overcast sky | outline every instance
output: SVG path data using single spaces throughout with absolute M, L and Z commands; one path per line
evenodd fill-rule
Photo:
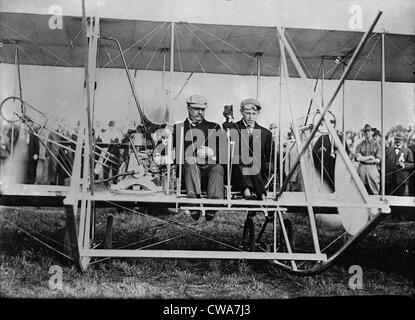
M 363 9 L 362 31 L 366 30 L 379 8 L 385 11 L 375 30 L 385 29 L 392 33 L 415 34 L 415 0 L 388 0 L 358 1 L 316 0 L 312 1 L 298 0 L 281 1 L 269 0 L 141 0 L 93 1 L 87 0 L 87 9 L 89 13 L 98 13 L 102 17 L 109 17 L 142 20 L 173 21 L 182 21 L 217 24 L 229 24 L 275 26 L 345 30 L 350 30 L 349 22 L 351 15 L 348 11 L 352 5 L 358 5 Z M 46 112 L 56 117 L 63 116 L 74 123 L 79 114 L 76 110 L 84 106 L 83 87 L 83 69 L 77 68 L 22 66 L 23 96 Z M 237 107 L 242 99 L 256 96 L 256 78 L 245 76 L 195 74 L 182 93 L 173 103 L 177 120 L 185 117 L 185 99 L 187 95 L 195 93 L 206 95 L 209 103 L 207 118 L 219 122 L 223 121 L 222 112 L 224 104 L 233 104 Z M 122 70 L 108 70 L 98 70 L 97 117 L 105 124 L 110 118 L 122 122 L 138 116 L 129 89 L 127 80 Z M 376 82 L 347 81 L 345 95 L 345 121 L 346 129 L 358 130 L 367 122 L 375 126 L 380 127 L 380 84 Z M 386 128 L 398 124 L 413 125 L 415 121 L 414 108 L 414 84 L 387 83 L 385 90 L 385 102 Z M 134 79 L 141 102 L 150 119 L 161 122 L 165 113 L 165 100 L 161 88 L 161 72 L 139 71 Z M 80 1 L 36 0 L 0 0 L 0 11 L 48 14 L 48 10 L 51 5 L 62 5 L 63 15 L 81 15 Z M 263 77 L 261 81 L 261 100 L 265 108 L 259 118 L 259 122 L 267 126 L 272 122 L 278 121 L 278 77 Z M 0 99 L 15 93 L 16 74 L 14 66 L 0 64 Z M 308 106 L 308 97 L 299 79 L 290 79 L 291 102 L 294 106 L 298 115 L 302 115 Z M 188 74 L 175 72 L 171 93 L 175 97 L 182 87 Z M 327 81 L 324 94 L 327 101 L 333 91 L 336 81 Z M 340 95 L 332 109 L 340 119 L 342 100 Z M 283 121 L 288 123 L 288 108 L 283 112 Z M 284 99 L 283 104 L 288 107 L 288 101 Z

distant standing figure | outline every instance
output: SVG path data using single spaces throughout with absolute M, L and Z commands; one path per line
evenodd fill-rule
M 408 180 L 408 188 L 409 196 L 415 196 L 415 165 L 410 172 L 410 176 Z M 412 152 L 412 155 L 414 159 L 415 157 L 415 139 L 411 141 L 413 142 L 411 143 L 410 143 L 408 147 Z
M 103 143 L 107 143 L 112 144 L 108 148 L 104 148 L 107 152 L 103 161 L 105 163 L 104 170 L 104 179 L 117 175 L 119 167 L 117 164 L 121 161 L 120 158 L 120 152 L 119 147 L 115 144 L 121 143 L 122 139 L 122 133 L 116 127 L 116 122 L 110 119 L 107 130 L 103 133 L 101 137 Z M 116 178 L 114 178 L 112 183 L 116 183 Z
M 39 142 L 38 138 L 33 135 L 33 134 L 29 132 L 25 132 L 25 137 L 28 149 L 28 155 L 26 171 L 26 176 L 25 183 L 28 184 L 34 184 L 36 180 L 36 173 L 37 165 L 39 157 Z
M 42 138 L 42 141 L 39 141 L 39 155 L 36 172 L 36 184 L 48 184 L 48 173 L 49 161 L 47 155 L 46 144 L 46 140 L 45 142 L 44 138 L 47 134 L 47 130 L 43 130 L 40 134 Z
M 373 140 L 373 134 L 372 127 L 368 124 L 366 124 L 363 129 L 364 134 L 365 138 L 356 148 L 356 160 L 360 163 L 357 171 L 369 194 L 375 195 L 379 194 L 380 186 L 380 175 L 377 166 L 381 160 L 381 146 L 377 142 Z
M 406 185 L 408 184 L 408 179 L 410 172 L 414 167 L 412 151 L 403 143 L 404 137 L 402 133 L 397 133 L 394 138 L 395 144 L 391 147 L 386 150 L 385 159 L 385 165 L 386 169 L 385 178 L 385 192 L 389 195 L 404 196 L 405 194 Z

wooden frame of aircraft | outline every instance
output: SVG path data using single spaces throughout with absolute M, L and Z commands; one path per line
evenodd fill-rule
M 144 130 L 152 124 L 143 113 L 129 70 L 124 53 L 117 38 L 105 34 L 101 25 L 106 23 L 121 28 L 122 22 L 85 16 L 85 8 L 83 2 L 82 35 L 77 45 L 71 42 L 64 52 L 70 50 L 75 66 L 84 65 L 86 106 L 80 115 L 80 126 L 77 139 L 69 141 L 75 145 L 70 187 L 52 186 L 3 184 L 0 193 L 0 203 L 7 206 L 48 205 L 64 205 L 68 235 L 72 256 L 81 270 L 87 270 L 92 258 L 101 257 L 210 258 L 215 259 L 258 259 L 271 261 L 284 270 L 298 274 L 307 275 L 318 273 L 330 266 L 344 251 L 370 231 L 380 219 L 391 212 L 391 208 L 415 208 L 414 197 L 385 196 L 384 178 L 380 196 L 369 196 L 335 131 L 331 126 L 324 123 L 324 119 L 347 78 L 354 71 L 353 67 L 368 40 L 374 36 L 372 32 L 382 13 L 378 13 L 368 30 L 362 35 L 358 45 L 355 40 L 352 45 L 353 49 L 340 56 L 345 65 L 331 98 L 318 113 L 317 121 L 311 126 L 299 128 L 291 111 L 291 123 L 298 153 L 295 162 L 281 187 L 277 189 L 274 178 L 274 192 L 270 193 L 267 201 L 253 201 L 232 199 L 230 191 L 223 200 L 205 199 L 190 199 L 182 196 L 179 186 L 174 194 L 168 187 L 164 192 L 142 191 L 115 192 L 94 188 L 94 161 L 98 148 L 93 139 L 93 93 L 96 80 L 97 57 L 100 57 L 99 49 L 104 40 L 116 42 L 116 46 L 104 46 L 110 58 L 108 62 L 125 69 Z M 155 205 L 180 210 L 201 210 L 203 214 L 206 209 L 228 211 L 261 211 L 267 218 L 263 227 L 268 223 L 273 223 L 273 250 L 259 252 L 242 250 L 207 251 L 197 250 L 115 249 L 94 249 L 91 244 L 94 236 L 94 208 L 101 206 L 118 206 L 125 209 L 130 204 L 150 207 Z M 302 63 L 297 56 L 284 28 L 278 27 L 265 30 L 278 40 L 279 66 L 274 55 L 266 56 L 260 50 L 252 56 L 249 49 L 243 51 L 230 44 L 239 54 L 235 59 L 256 60 L 257 89 L 261 75 L 275 75 L 277 69 L 281 80 L 286 86 L 289 76 L 299 76 L 308 90 L 311 100 L 315 99 L 316 94 L 308 85 Z M 310 166 L 307 156 L 312 141 L 322 124 L 326 125 L 338 151 L 337 166 L 344 176 L 340 190 L 334 194 L 321 193 L 313 187 Z M 319 237 L 315 219 L 315 211 L 333 213 L 338 212 L 343 225 L 351 236 L 343 246 L 330 256 L 320 248 Z M 205 55 L 206 62 L 215 57 L 224 63 L 225 67 L 213 63 L 209 71 L 215 73 L 229 73 L 233 70 L 220 54 L 226 55 L 225 49 L 214 51 L 193 50 L 190 36 L 205 43 L 188 27 L 188 35 L 180 34 L 189 46 L 189 50 L 182 49 L 181 69 L 193 72 L 204 69 L 198 57 Z M 307 212 L 310 225 L 313 252 L 294 252 L 291 247 L 285 217 L 288 211 Z M 40 131 L 48 127 L 48 119 L 43 113 L 44 121 L 39 121 L 29 115 L 37 109 L 24 100 L 20 90 L 20 97 L 7 97 L 1 104 L 1 109 L 10 101 L 18 101 L 22 109 L 14 115 L 25 122 L 29 132 L 40 138 Z M 11 13 L 2 25 L 0 33 L 5 49 L 1 53 L 6 56 L 5 63 L 10 62 L 16 48 L 14 57 L 18 57 L 18 46 L 25 41 L 33 42 L 14 29 L 4 38 L 14 18 Z M 157 64 L 156 70 L 166 71 L 166 53 L 170 52 L 170 76 L 175 70 L 175 29 L 176 25 L 173 21 L 170 25 L 171 32 L 170 46 L 166 45 L 161 49 L 163 56 Z M 385 31 L 380 34 L 382 41 L 382 56 L 381 65 L 383 158 L 385 153 L 383 106 L 383 88 L 385 80 Z M 286 191 L 290 179 L 299 165 L 302 175 L 304 192 L 292 192 Z M 64 46 L 54 35 L 45 44 L 48 48 L 42 64 L 52 65 L 49 59 L 59 57 L 50 51 L 55 45 Z M 277 252 L 277 225 L 286 243 L 286 252 Z M 206 34 L 216 39 L 215 45 L 218 49 L 223 42 L 213 31 L 215 26 L 207 26 Z M 141 27 L 152 30 L 149 34 L 167 23 L 143 22 Z M 369 80 L 379 80 L 377 69 L 372 66 Z M 315 60 L 311 66 L 311 77 L 319 78 Z M 353 34 L 354 40 L 362 34 L 339 32 L 343 41 L 347 34 Z M 309 261 L 313 264 L 301 269 L 298 261 Z M 79 19 L 71 18 L 67 23 L 73 27 Z M 393 73 L 388 77 L 395 81 L 403 81 Z M 170 120 L 174 119 L 174 111 L 170 104 L 169 114 Z M 19 58 L 16 65 L 32 62 Z M 67 65 L 61 56 L 56 64 Z M 38 124 L 41 130 L 34 130 L 32 124 Z M 382 176 L 385 176 L 385 166 L 382 160 Z M 282 155 L 282 142 L 280 138 L 279 151 Z M 20 35 L 20 39 L 12 39 L 12 35 Z M 84 62 L 78 58 L 84 52 Z M 402 64 L 396 63 L 395 68 L 402 68 Z M 171 138 L 169 138 L 169 149 L 171 153 Z M 407 38 L 396 35 L 405 42 Z M 130 64 L 136 58 L 130 56 Z M 278 165 L 275 156 L 274 169 Z M 168 174 L 166 186 L 170 186 Z M 139 52 L 148 53 L 140 47 Z M 282 168 L 282 157 L 280 157 L 280 168 Z M 323 32 L 320 37 L 329 36 Z M 218 29 L 228 27 L 218 25 Z M 33 44 L 38 50 L 40 45 Z M 256 45 L 246 44 L 249 48 Z M 251 34 L 256 34 L 254 27 Z M 117 57 L 112 59 L 110 53 Z

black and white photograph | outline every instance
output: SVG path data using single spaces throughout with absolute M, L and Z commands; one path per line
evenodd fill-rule
M 1 299 L 159 301 L 150 314 L 156 319 L 225 317 L 256 318 L 258 301 L 283 301 L 313 298 L 401 298 L 414 302 L 415 288 L 415 1 L 409 0 L 69 0 L 0 0 L 0 295 Z

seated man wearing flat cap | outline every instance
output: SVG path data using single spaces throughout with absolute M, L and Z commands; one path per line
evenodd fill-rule
M 226 144 L 218 143 L 217 138 L 222 131 L 220 126 L 216 123 L 205 120 L 205 112 L 207 105 L 207 99 L 203 96 L 197 95 L 193 95 L 187 98 L 187 106 L 188 116 L 185 121 L 174 126 L 173 135 L 173 146 L 176 150 L 176 159 L 180 158 L 181 153 L 184 159 L 183 165 L 184 181 L 187 192 L 187 197 L 192 198 L 200 198 L 202 193 L 202 189 L 207 189 L 207 198 L 212 199 L 222 199 L 224 188 L 224 169 L 219 162 L 220 144 L 226 148 Z M 213 219 L 215 212 L 211 210 L 208 210 L 205 217 L 207 221 Z M 192 218 L 196 220 L 200 218 L 200 211 L 191 211 Z M 181 137 L 181 132 L 183 127 L 183 136 Z M 181 152 L 179 148 L 183 148 Z
M 402 133 L 398 132 L 394 138 L 394 145 L 388 148 L 385 153 L 385 194 L 389 195 L 404 196 L 406 187 L 410 173 L 414 166 L 412 151 L 404 144 L 404 137 Z
M 259 125 L 256 121 L 258 115 L 261 109 L 261 103 L 256 99 L 245 99 L 240 103 L 241 120 L 235 123 L 231 122 L 225 122 L 223 126 L 225 130 L 230 130 L 231 138 L 235 143 L 235 148 L 234 155 L 232 159 L 232 185 L 238 190 L 242 192 L 245 199 L 250 200 L 258 199 L 259 200 L 266 200 L 266 194 L 265 183 L 269 169 L 271 156 L 272 134 L 269 130 Z

